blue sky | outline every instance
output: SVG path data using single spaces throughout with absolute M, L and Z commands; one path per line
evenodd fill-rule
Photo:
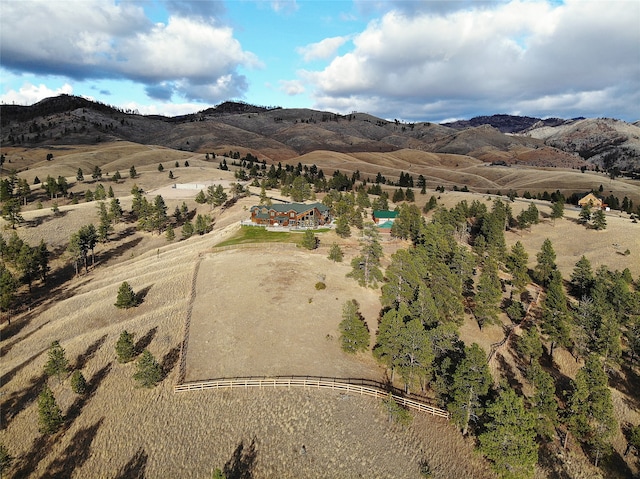
M 228 0 L 0 0 L 0 102 L 26 105 L 60 93 L 79 95 L 145 114 L 175 115 L 198 111 L 230 99 L 259 105 L 312 108 L 341 113 L 359 111 L 390 119 L 437 122 L 500 113 L 547 117 L 612 117 L 630 121 L 640 120 L 640 2 L 636 0 L 565 0 L 436 1 L 404 0 Z

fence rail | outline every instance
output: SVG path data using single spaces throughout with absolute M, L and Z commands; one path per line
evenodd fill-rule
M 313 377 L 293 377 L 279 377 L 259 378 L 255 377 L 243 378 L 228 378 L 191 382 L 175 385 L 174 392 L 182 392 L 212 389 L 224 389 L 285 387 L 289 388 L 296 387 L 326 389 L 377 398 L 388 398 L 389 392 L 374 381 L 366 380 L 343 380 L 331 378 Z M 394 394 L 392 396 L 396 402 L 402 406 L 448 419 L 449 413 L 442 409 L 432 406 L 421 401 Z

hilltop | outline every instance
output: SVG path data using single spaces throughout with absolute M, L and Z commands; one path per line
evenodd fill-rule
M 344 115 L 308 109 L 284 109 L 277 107 L 262 107 L 236 102 L 225 102 L 215 107 L 191 114 L 174 117 L 146 116 L 75 96 L 61 95 L 29 106 L 1 105 L 2 136 L 0 140 L 3 148 L 20 146 L 27 147 L 68 144 L 93 144 L 121 140 L 199 153 L 224 150 L 250 151 L 258 157 L 273 161 L 285 161 L 316 150 L 329 150 L 342 153 L 371 152 L 389 152 L 405 149 L 470 156 L 489 163 L 553 167 L 614 169 L 631 172 L 640 169 L 640 128 L 633 124 L 605 119 L 545 119 L 504 115 L 486 116 L 442 125 L 426 122 L 409 123 L 385 120 L 361 112 Z

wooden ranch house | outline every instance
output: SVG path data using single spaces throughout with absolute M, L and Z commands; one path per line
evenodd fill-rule
M 600 198 L 596 197 L 593 193 L 589 193 L 578 201 L 578 206 L 582 207 L 588 204 L 590 208 L 602 208 L 605 206 Z
M 251 221 L 256 224 L 267 226 L 280 226 L 296 228 L 318 227 L 329 224 L 332 220 L 329 209 L 324 205 L 320 203 L 307 204 L 295 203 L 288 204 L 278 204 L 269 206 L 263 205 L 252 206 L 250 210 L 251 214 Z

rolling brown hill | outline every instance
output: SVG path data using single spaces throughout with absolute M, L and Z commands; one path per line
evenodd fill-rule
M 240 151 L 250 151 L 258 157 L 274 161 L 284 161 L 315 150 L 328 150 L 345 153 L 366 152 L 386 152 L 406 149 L 473 156 L 485 162 L 578 168 L 582 167 L 607 169 L 617 166 L 622 170 L 637 170 L 640 166 L 640 127 L 617 120 L 595 119 L 565 121 L 560 119 L 542 120 L 533 118 L 498 115 L 445 125 L 384 120 L 365 113 L 344 115 L 308 109 L 289 109 L 261 107 L 235 102 L 227 102 L 197 113 L 170 118 L 159 116 L 144 116 L 78 97 L 60 95 L 29 106 L 1 105 L 0 110 L 2 125 L 1 143 L 3 147 L 66 144 L 92 144 L 116 140 L 124 140 L 196 152 L 219 151 L 228 148 Z

